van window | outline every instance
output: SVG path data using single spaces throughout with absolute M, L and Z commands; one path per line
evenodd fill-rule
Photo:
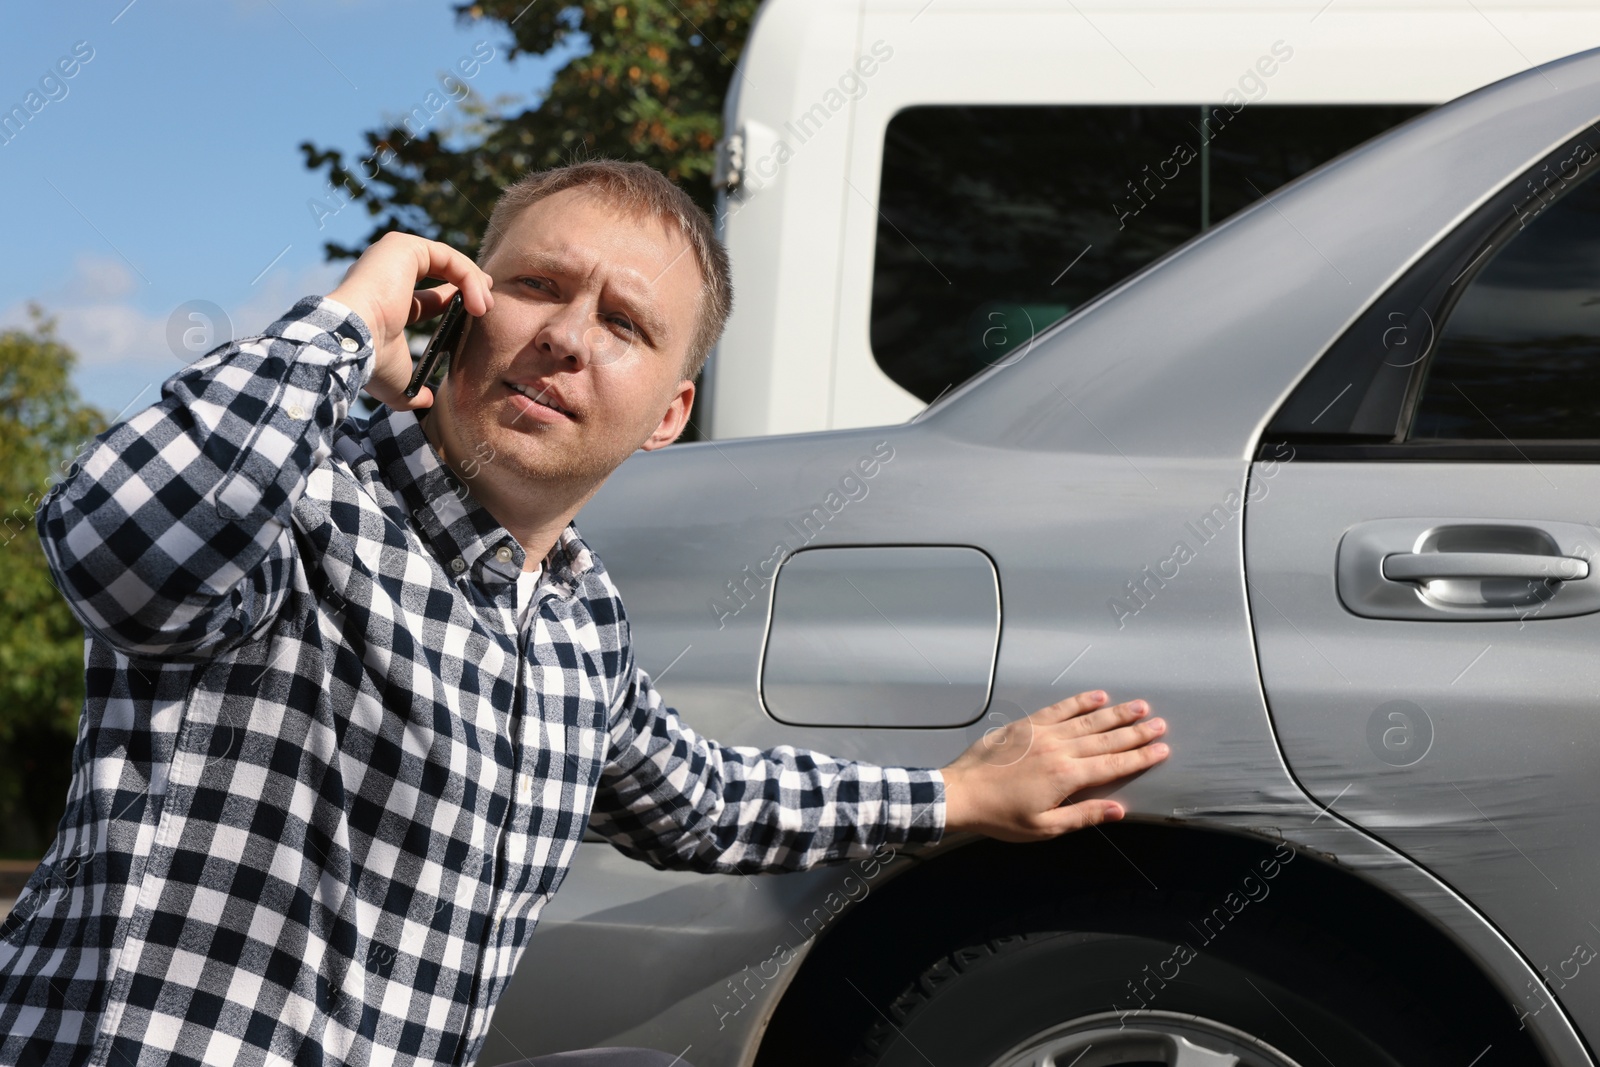
M 1059 105 L 995 106 L 919 106 L 896 113 L 885 132 L 869 336 L 875 359 L 893 380 L 926 402 L 997 362 L 1021 357 L 1034 335 L 1172 248 L 1317 165 L 1428 108 L 1420 105 L 1245 105 L 1234 111 L 1221 104 L 1141 106 Z

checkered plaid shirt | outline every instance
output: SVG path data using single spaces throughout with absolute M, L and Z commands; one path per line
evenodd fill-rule
M 129 1067 L 162 1064 L 472 1064 L 539 913 L 560 884 L 588 824 L 622 851 L 654 866 L 708 872 L 789 871 L 869 853 L 881 843 L 936 842 L 944 830 L 944 782 L 938 771 L 880 767 L 795 749 L 724 747 L 698 735 L 664 704 L 633 656 L 623 604 L 605 570 L 570 524 L 548 556 L 527 626 L 519 631 L 514 593 L 525 552 L 437 458 L 414 414 L 382 409 L 364 423 L 347 415 L 376 360 L 367 325 L 339 302 L 309 296 L 259 336 L 224 345 L 168 379 L 157 403 L 103 432 L 41 509 L 37 522 L 58 586 L 86 628 L 86 694 L 66 812 L 57 838 L 0 931 L 0 1063 Z

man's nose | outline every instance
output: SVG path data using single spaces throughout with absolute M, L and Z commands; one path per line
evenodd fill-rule
M 545 324 L 536 340 L 538 347 L 577 369 L 586 366 L 593 358 L 591 327 L 597 319 L 593 308 L 580 301 L 572 301 L 559 306 Z

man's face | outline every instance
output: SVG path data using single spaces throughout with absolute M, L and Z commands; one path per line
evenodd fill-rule
M 681 376 L 697 314 L 701 283 L 697 263 L 685 239 L 656 218 L 623 214 L 582 189 L 566 189 L 527 207 L 512 223 L 483 269 L 493 278 L 494 308 L 470 325 L 466 344 L 429 418 L 457 472 L 465 465 L 503 491 L 512 489 L 505 478 L 597 485 L 635 450 L 659 448 L 677 437 L 687 419 L 695 388 Z

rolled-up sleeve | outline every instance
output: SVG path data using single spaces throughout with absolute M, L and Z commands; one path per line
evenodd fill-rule
M 601 777 L 589 826 L 626 854 L 659 868 L 725 873 L 797 871 L 828 862 L 867 856 L 881 845 L 934 844 L 942 838 L 945 820 L 945 785 L 939 770 L 888 766 L 840 759 L 787 745 L 766 749 L 725 746 L 698 735 L 664 702 L 645 671 L 634 667 L 630 682 L 611 713 L 609 758 Z

